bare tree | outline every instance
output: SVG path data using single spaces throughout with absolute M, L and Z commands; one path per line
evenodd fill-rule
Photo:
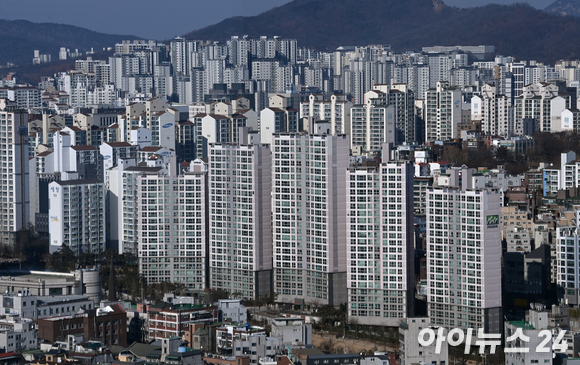
M 307 303 L 310 308 L 312 311 L 316 311 L 319 307 L 321 307 L 322 302 L 321 301 L 319 298 L 311 298 Z
M 326 354 L 330 354 L 334 348 L 336 344 L 335 340 L 330 337 L 325 338 L 320 344 L 320 350 L 326 353 Z

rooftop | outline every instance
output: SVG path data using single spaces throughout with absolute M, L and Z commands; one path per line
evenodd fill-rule
M 513 321 L 509 322 L 509 324 L 527 330 L 533 330 L 535 329 L 533 325 L 532 325 L 527 321 L 521 320 L 523 321 Z
M 79 300 L 91 300 L 87 297 L 82 295 L 68 295 L 64 296 L 55 296 L 41 297 L 37 297 L 37 299 L 41 302 L 43 302 L 41 304 L 49 305 L 54 303 L 63 302 L 69 302 Z

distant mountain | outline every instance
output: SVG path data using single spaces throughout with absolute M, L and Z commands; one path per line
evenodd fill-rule
M 321 50 L 332 50 L 340 46 L 379 44 L 391 44 L 396 51 L 419 49 L 423 46 L 442 45 L 477 45 L 488 44 L 495 45 L 498 54 L 508 54 L 520 59 L 533 59 L 546 62 L 553 62 L 562 58 L 580 58 L 580 43 L 575 40 L 580 31 L 580 19 L 559 16 L 542 11 L 525 4 L 509 5 L 489 5 L 481 7 L 465 8 L 450 7 L 438 0 L 295 0 L 287 4 L 252 17 L 234 17 L 185 35 L 187 39 L 224 40 L 233 35 L 248 35 L 254 38 L 263 35 L 296 38 L 299 42 L 299 46 L 315 48 Z
M 106 47 L 114 47 L 115 43 L 119 42 L 124 39 L 141 39 L 137 37 L 128 35 L 113 35 L 100 33 L 76 26 L 48 23 L 34 23 L 23 20 L 10 21 L 6 20 L 0 20 L 0 65 L 4 66 L 8 62 L 19 64 L 31 63 L 34 55 L 34 50 L 39 50 L 41 54 L 51 54 L 53 61 L 58 60 L 58 53 L 61 46 L 73 50 L 77 49 L 82 52 L 89 51 L 92 47 L 96 52 Z
M 580 0 L 556 0 L 543 10 L 550 13 L 561 15 L 568 16 L 580 17 Z

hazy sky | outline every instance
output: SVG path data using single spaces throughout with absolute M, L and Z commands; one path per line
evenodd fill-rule
M 240 15 L 256 15 L 277 6 L 285 4 L 288 0 L 114 0 L 0 0 L 0 18 L 9 20 L 24 19 L 34 22 L 48 22 L 74 25 L 105 33 L 133 35 L 145 38 L 164 40 L 216 23 L 228 17 Z M 464 7 L 484 5 L 490 3 L 507 4 L 524 1 L 535 7 L 543 9 L 554 0 L 442 0 L 448 5 Z

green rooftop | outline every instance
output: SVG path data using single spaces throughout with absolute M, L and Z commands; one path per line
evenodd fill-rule
M 512 321 L 508 323 L 510 324 L 523 329 L 529 330 L 533 330 L 535 329 L 533 325 L 532 325 L 527 321 L 525 321 L 521 320 L 523 321 Z

